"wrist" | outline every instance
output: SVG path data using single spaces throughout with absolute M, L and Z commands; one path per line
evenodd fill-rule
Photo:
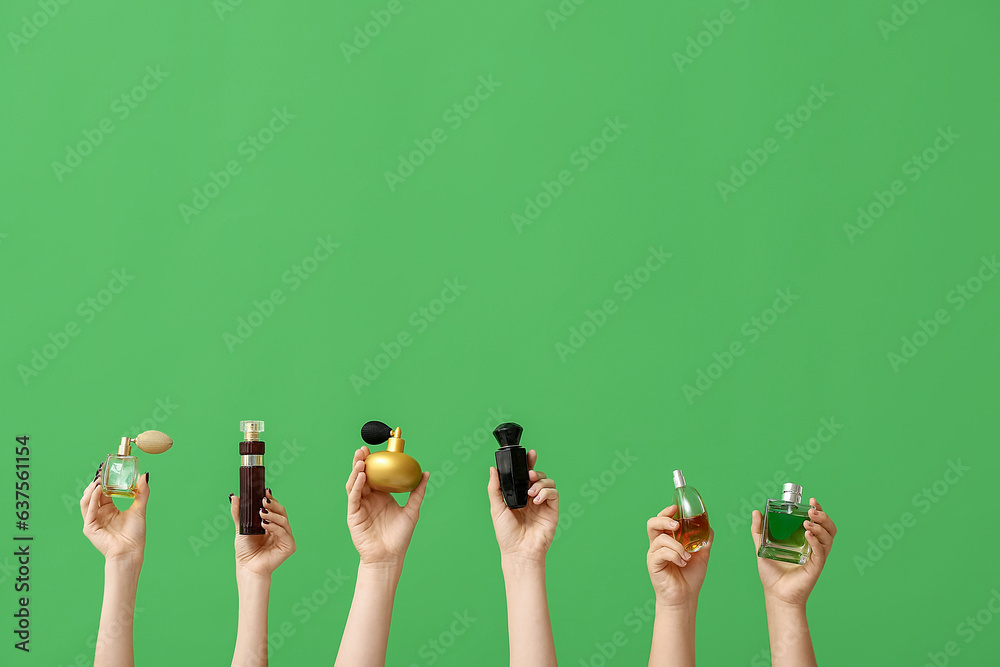
M 657 615 L 663 614 L 673 616 L 695 616 L 697 608 L 697 595 L 693 599 L 680 602 L 675 602 L 662 600 L 658 597 L 656 601 L 655 611 Z
M 140 555 L 114 556 L 106 558 L 105 567 L 105 575 L 120 576 L 138 578 L 144 558 Z
M 237 582 L 239 587 L 248 586 L 269 586 L 271 581 L 271 573 L 262 573 L 250 570 L 244 567 L 238 565 L 236 571 Z
M 540 572 L 544 573 L 545 569 L 545 554 L 527 554 L 519 553 L 507 554 L 501 553 L 501 565 L 504 572 L 508 573 Z
M 804 616 L 806 612 L 806 601 L 790 601 L 779 597 L 775 595 L 771 595 L 765 594 L 765 606 L 768 611 L 789 614 L 800 614 Z
M 397 560 L 373 561 L 367 561 L 362 560 L 359 564 L 359 578 L 363 575 L 373 578 L 389 580 L 398 580 L 401 576 L 403 565 L 403 559 Z

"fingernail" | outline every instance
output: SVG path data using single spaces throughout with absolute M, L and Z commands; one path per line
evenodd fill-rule
M 270 504 L 271 502 L 271 500 L 265 497 L 264 500 L 265 503 Z
M 687 560 L 682 560 L 682 561 L 680 565 L 681 567 L 685 567 L 687 564 Z
M 232 494 L 231 492 L 229 495 L 229 500 L 231 501 L 234 496 L 233 492 Z
M 263 514 L 267 514 L 269 513 L 267 509 L 262 508 L 261 511 Z
M 690 553 L 686 552 L 682 555 L 684 555 L 685 560 L 690 560 L 691 558 L 692 557 Z
M 267 494 L 273 496 L 273 494 L 270 488 L 268 486 L 266 489 Z
M 265 524 L 269 524 L 270 522 L 268 520 L 264 519 L 262 519 L 262 523 Z
M 148 485 L 149 479 L 149 473 L 148 471 L 145 475 L 147 485 Z
M 675 529 L 679 526 L 678 522 L 673 520 L 671 520 L 668 524 L 670 528 Z

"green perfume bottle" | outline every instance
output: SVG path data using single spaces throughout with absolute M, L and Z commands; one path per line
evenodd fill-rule
M 768 499 L 763 516 L 763 526 L 761 543 L 757 556 L 773 560 L 801 565 L 807 562 L 811 552 L 811 548 L 805 537 L 805 529 L 803 522 L 809 519 L 808 514 L 810 506 L 802 503 L 802 486 L 791 483 L 785 483 L 781 499 Z

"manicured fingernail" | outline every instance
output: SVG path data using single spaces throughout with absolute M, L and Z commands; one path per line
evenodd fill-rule
M 265 524 L 269 524 L 270 522 L 268 520 L 264 519 L 262 519 L 262 523 Z
M 231 493 L 229 495 L 229 500 L 231 501 L 235 494 Z
M 267 509 L 262 508 L 260 511 L 264 514 L 268 514 L 269 513 Z
M 685 567 L 687 564 L 687 560 L 682 560 L 682 561 L 680 565 L 681 567 Z
M 146 473 L 145 474 L 146 482 L 148 485 L 149 479 L 149 472 L 148 472 Z
M 675 529 L 679 526 L 678 522 L 673 520 L 671 520 L 668 524 L 670 528 Z
M 270 504 L 271 502 L 271 500 L 265 497 L 264 499 L 263 499 L 265 503 Z
M 686 552 L 682 555 L 684 555 L 685 560 L 690 560 L 691 558 L 692 557 L 690 553 Z
M 273 496 L 273 494 L 270 488 L 268 486 L 266 489 L 267 494 Z

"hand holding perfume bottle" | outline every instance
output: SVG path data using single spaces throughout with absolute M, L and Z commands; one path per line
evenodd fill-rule
M 347 521 L 354 544 L 361 558 L 362 565 L 401 566 L 412 537 L 426 489 L 429 472 L 420 473 L 417 484 L 409 494 L 406 504 L 401 507 L 389 492 L 380 490 L 369 483 L 367 466 L 373 455 L 366 445 L 355 451 L 352 469 L 346 485 L 348 497 L 348 512 Z M 384 467 L 379 465 L 380 474 L 385 472 Z
M 131 506 L 125 511 L 118 510 L 111 498 L 102 491 L 101 477 L 106 477 L 106 462 L 98 468 L 96 478 L 85 490 L 80 502 L 84 525 L 83 532 L 95 547 L 110 561 L 128 562 L 141 566 L 144 554 L 146 531 L 145 515 L 149 496 L 149 473 L 135 475 L 135 480 L 129 480 L 130 494 L 134 499 Z
M 695 606 L 706 575 L 714 534 L 709 527 L 704 535 L 697 538 L 698 548 L 694 551 L 689 550 L 679 539 L 685 539 L 684 525 L 677 505 L 671 505 L 647 521 L 647 535 L 649 539 L 649 548 L 647 554 L 647 566 L 658 604 L 665 607 L 688 607 Z
M 491 503 L 491 514 L 502 557 L 514 557 L 543 562 L 556 530 L 558 519 L 558 493 L 554 480 L 548 478 L 544 472 L 536 470 L 537 452 L 532 449 L 527 452 L 528 481 L 530 485 L 527 489 L 527 503 L 523 508 L 513 509 L 507 505 L 502 491 L 499 470 L 491 466 L 488 490 Z
M 797 509 L 775 508 L 771 506 L 775 501 L 769 501 L 767 517 L 755 509 L 752 515 L 751 534 L 757 554 L 758 569 L 766 598 L 790 605 L 804 605 L 824 566 L 837 531 L 836 526 L 815 498 L 810 498 L 808 510 L 800 514 Z M 765 555 L 770 553 L 768 545 L 772 550 L 780 548 L 782 554 L 793 554 L 779 561 Z M 800 565 L 795 560 L 801 552 L 805 554 L 805 562 Z M 797 500 L 793 505 L 802 506 Z
M 241 510 L 245 505 L 237 494 L 229 495 L 233 519 L 237 529 L 235 544 L 236 563 L 239 577 L 240 571 L 267 577 L 297 550 L 285 507 L 275 500 L 270 489 L 265 488 L 258 515 L 263 534 L 246 535 L 240 532 L 240 526 L 245 522 L 245 517 L 241 517 Z

